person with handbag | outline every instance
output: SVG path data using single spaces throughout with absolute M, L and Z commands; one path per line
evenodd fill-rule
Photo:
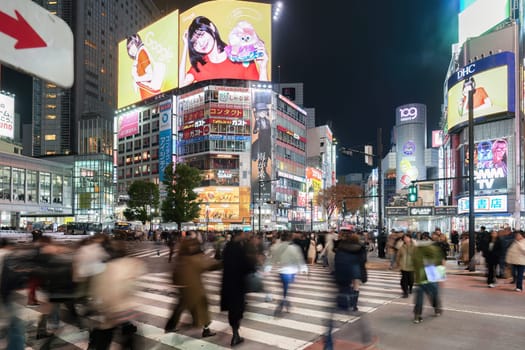
M 408 298 L 409 294 L 412 294 L 412 291 L 414 283 L 414 267 L 413 262 L 414 246 L 411 234 L 405 233 L 402 239 L 403 244 L 399 248 L 396 258 L 396 263 L 399 268 L 401 272 L 401 278 L 400 283 L 403 293 L 403 298 Z
M 294 282 L 297 272 L 307 273 L 308 269 L 304 257 L 302 249 L 296 244 L 291 241 L 291 236 L 290 232 L 283 232 L 281 235 L 281 242 L 275 244 L 271 249 L 269 263 L 265 269 L 266 272 L 270 272 L 273 265 L 279 265 L 279 274 L 282 285 L 282 299 L 274 312 L 274 316 L 280 316 L 284 307 L 288 312 L 290 309 L 290 303 L 287 299 L 288 292 L 290 284 Z
M 341 237 L 336 249 L 334 262 L 335 272 L 335 279 L 338 289 L 337 306 L 343 310 L 359 311 L 357 306 L 359 295 L 359 290 L 361 282 L 366 282 L 367 277 L 365 265 L 367 253 L 365 245 L 360 242 L 360 237 L 354 232 L 345 230 L 340 233 Z
M 192 316 L 194 326 L 203 326 L 202 337 L 210 337 L 216 335 L 209 327 L 211 320 L 209 314 L 205 288 L 202 282 L 202 274 L 207 271 L 216 270 L 222 267 L 222 262 L 207 256 L 202 252 L 200 241 L 196 238 L 189 238 L 181 241 L 178 256 L 177 254 L 175 269 L 173 275 L 173 283 L 179 287 L 179 300 L 165 326 L 165 332 L 174 332 L 181 315 L 184 310 L 189 310 Z
M 414 318 L 413 322 L 417 324 L 421 323 L 422 319 L 423 300 L 424 294 L 428 295 L 435 313 L 435 316 L 440 316 L 442 313 L 442 306 L 439 294 L 439 283 L 428 276 L 430 268 L 436 268 L 441 265 L 444 265 L 444 260 L 443 251 L 437 243 L 432 241 L 418 241 L 413 254 L 414 274 L 415 282 L 418 286 L 416 293 L 414 311 Z
M 247 252 L 245 233 L 240 230 L 233 231 L 231 241 L 226 244 L 222 254 L 223 268 L 223 272 L 221 290 L 221 311 L 228 311 L 228 320 L 231 327 L 233 335 L 231 341 L 231 347 L 243 342 L 244 340 L 240 335 L 239 330 L 245 307 L 246 281 L 247 276 L 256 270 L 256 264 L 254 260 L 250 258 Z

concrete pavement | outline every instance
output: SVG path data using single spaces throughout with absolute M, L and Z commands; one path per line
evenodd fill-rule
M 333 348 L 326 348 L 323 337 L 306 350 L 330 349 L 341 350 L 372 349 L 393 350 L 415 349 L 436 350 L 458 350 L 471 349 L 482 350 L 505 349 L 522 349 L 525 338 L 525 293 L 514 292 L 514 286 L 504 279 L 499 279 L 496 288 L 487 288 L 484 265 L 480 264 L 476 265 L 476 272 L 465 270 L 465 266 L 457 264 L 456 260 L 447 260 L 447 281 L 440 283 L 440 290 L 443 307 L 443 315 L 436 317 L 426 297 L 424 301 L 423 322 L 419 324 L 413 324 L 413 298 L 404 299 L 400 297 L 370 313 L 362 314 L 360 320 L 348 324 L 333 334 L 334 344 Z M 388 270 L 390 264 L 389 259 L 380 259 L 371 254 L 368 261 L 368 269 Z

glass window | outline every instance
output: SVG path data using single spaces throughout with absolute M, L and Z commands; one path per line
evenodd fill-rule
M 62 195 L 63 189 L 63 180 L 62 176 L 58 175 L 53 175 L 52 190 L 52 202 L 61 204 L 63 199 L 63 193 Z
M 40 174 L 40 187 L 39 198 L 39 202 L 44 203 L 48 203 L 50 202 L 51 190 L 51 174 L 42 172 Z
M 25 199 L 25 171 L 26 170 L 22 169 L 13 168 L 13 200 L 15 200 L 24 201 Z
M 9 200 L 11 199 L 11 168 L 8 166 L 0 166 L 0 199 Z
M 27 173 L 27 201 L 30 202 L 35 202 L 37 201 L 37 197 L 38 181 L 37 171 L 28 170 Z

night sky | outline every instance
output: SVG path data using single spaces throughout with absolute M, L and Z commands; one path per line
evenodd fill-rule
M 273 82 L 292 82 L 304 82 L 304 106 L 316 108 L 316 125 L 330 124 L 340 145 L 361 150 L 365 144 L 373 144 L 375 152 L 377 130 L 380 126 L 383 130 L 384 154 L 390 149 L 391 132 L 395 119 L 395 107 L 409 103 L 422 103 L 427 105 L 428 123 L 429 130 L 437 129 L 443 101 L 443 85 L 451 54 L 451 46 L 457 39 L 457 18 L 458 0 L 344 1 L 283 0 L 284 11 L 279 21 L 273 26 Z M 364 165 L 363 156 L 350 157 L 339 155 L 337 174 L 370 170 Z M 153 0 L 167 13 L 177 8 L 183 11 L 200 2 L 195 0 Z M 10 73 L 4 73 L 3 88 L 9 88 L 8 78 Z M 279 64 L 281 68 L 279 75 L 277 68 Z

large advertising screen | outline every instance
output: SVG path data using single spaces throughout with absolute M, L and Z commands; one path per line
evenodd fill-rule
M 486 32 L 509 17 L 510 15 L 510 0 L 460 0 L 460 12 L 458 16 L 458 39 L 460 44 L 464 43 L 469 38 L 478 36 Z
M 136 111 L 132 111 L 132 112 L 124 114 L 118 116 L 117 127 L 118 139 L 120 139 L 137 134 L 139 131 L 139 113 Z
M 489 190 L 505 190 L 507 187 L 507 179 L 508 171 L 507 167 L 508 145 L 508 141 L 504 138 L 497 138 L 499 139 L 485 140 L 475 143 L 474 162 L 474 180 L 475 184 L 474 186 L 476 191 L 480 190 L 484 191 Z M 466 167 L 469 165 L 465 161 Z
M 470 89 L 474 89 L 473 104 L 473 111 L 474 119 L 490 116 L 500 115 L 507 112 L 514 112 L 515 108 L 514 83 L 514 54 L 509 52 L 502 52 L 474 62 L 462 68 L 454 73 L 448 80 L 448 97 L 447 122 L 449 131 L 465 126 L 468 122 L 468 97 Z
M 130 35 L 118 44 L 118 100 L 117 104 L 118 108 L 130 105 L 156 95 L 160 93 L 178 87 L 178 46 L 179 10 L 169 14 L 156 22 L 137 32 Z
M 271 154 L 272 150 L 272 116 L 270 106 L 271 106 L 272 90 L 265 90 L 253 89 L 252 104 L 252 115 L 251 119 L 252 131 L 252 146 L 251 150 L 252 170 L 252 195 L 257 195 L 263 202 L 271 200 L 272 158 Z
M 14 97 L 10 96 L 0 93 L 0 136 L 6 137 L 12 139 L 14 138 L 15 121 L 14 110 Z
M 179 86 L 183 87 L 199 81 L 214 79 L 234 79 L 271 81 L 271 5 L 244 1 L 208 1 L 194 7 L 180 15 L 179 43 L 180 51 L 179 59 L 181 76 L 179 78 Z
M 198 194 L 198 198 L 202 201 L 201 212 L 200 217 L 209 219 L 209 223 L 215 223 L 240 222 L 242 221 L 249 222 L 250 218 L 249 207 L 249 188 L 245 187 L 238 187 L 212 186 L 208 187 L 195 188 L 195 192 Z

